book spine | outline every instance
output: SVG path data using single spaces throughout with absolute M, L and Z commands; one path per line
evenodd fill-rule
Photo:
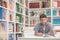
M 7 2 L 5 1 L 3 1 L 3 6 L 7 8 Z
M 2 19 L 2 15 L 4 15 L 2 13 L 3 11 L 1 7 L 0 8 L 0 19 Z
M 2 6 L 2 0 L 0 0 L 0 6 Z

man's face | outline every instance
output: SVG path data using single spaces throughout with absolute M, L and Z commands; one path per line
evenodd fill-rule
M 47 18 L 41 18 L 40 21 L 43 25 L 44 24 L 47 22 Z

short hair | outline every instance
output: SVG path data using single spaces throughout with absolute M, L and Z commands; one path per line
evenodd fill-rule
M 44 13 L 40 15 L 40 19 L 43 18 L 47 18 L 47 17 Z

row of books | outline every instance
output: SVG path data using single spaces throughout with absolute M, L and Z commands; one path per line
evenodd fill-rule
M 16 13 L 16 22 L 22 23 L 24 20 L 23 21 L 23 16 L 20 14 Z
M 0 21 L 0 32 L 7 32 L 7 22 Z
M 22 28 L 23 30 L 22 25 L 23 24 L 20 24 L 16 23 L 16 32 L 22 32 Z
M 53 10 L 53 16 L 60 16 L 60 10 Z
M 0 6 L 0 19 L 9 20 L 10 21 L 14 21 L 15 19 L 15 17 L 12 17 L 15 16 L 14 12 L 11 11 L 7 12 L 7 9 L 1 8 Z M 12 14 L 13 12 L 13 15 Z
M 10 32 L 14 32 L 14 23 L 12 23 L 10 22 L 8 26 L 8 31 Z
M 6 0 L 0 0 L 0 6 L 2 6 L 6 8 L 10 8 L 8 9 L 14 10 L 14 1 L 13 0 L 9 0 L 9 5 L 7 1 L 8 0 L 4 1 Z M 9 6 L 10 7 L 8 7 L 8 6 Z
M 12 33 L 10 34 L 8 34 L 8 40 L 14 40 L 14 34 Z
M 44 11 L 40 12 L 32 11 L 30 12 L 30 16 L 34 16 L 37 17 L 38 16 L 39 18 L 40 14 L 44 13 L 43 12 L 47 15 L 45 16 L 51 16 L 51 10 L 48 10 Z
M 60 18 L 53 18 L 53 24 L 60 24 Z
M 0 0 L 0 6 L 3 6 L 7 8 L 7 2 L 3 0 Z
M 39 1 L 41 2 L 29 3 L 29 7 L 32 8 L 49 8 L 50 6 L 50 1 Z
M 41 23 L 40 22 L 39 16 L 38 19 L 36 16 L 34 19 L 33 17 L 30 21 L 31 26 L 32 25 L 36 25 L 37 23 Z M 51 22 L 51 17 L 48 17 L 47 23 L 48 22 L 52 23 Z
M 55 8 L 60 7 L 60 1 L 56 0 L 53 0 L 53 8 Z

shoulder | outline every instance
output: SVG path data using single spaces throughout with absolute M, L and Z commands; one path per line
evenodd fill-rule
M 46 24 L 49 28 L 53 28 L 53 25 L 51 23 L 47 22 Z

